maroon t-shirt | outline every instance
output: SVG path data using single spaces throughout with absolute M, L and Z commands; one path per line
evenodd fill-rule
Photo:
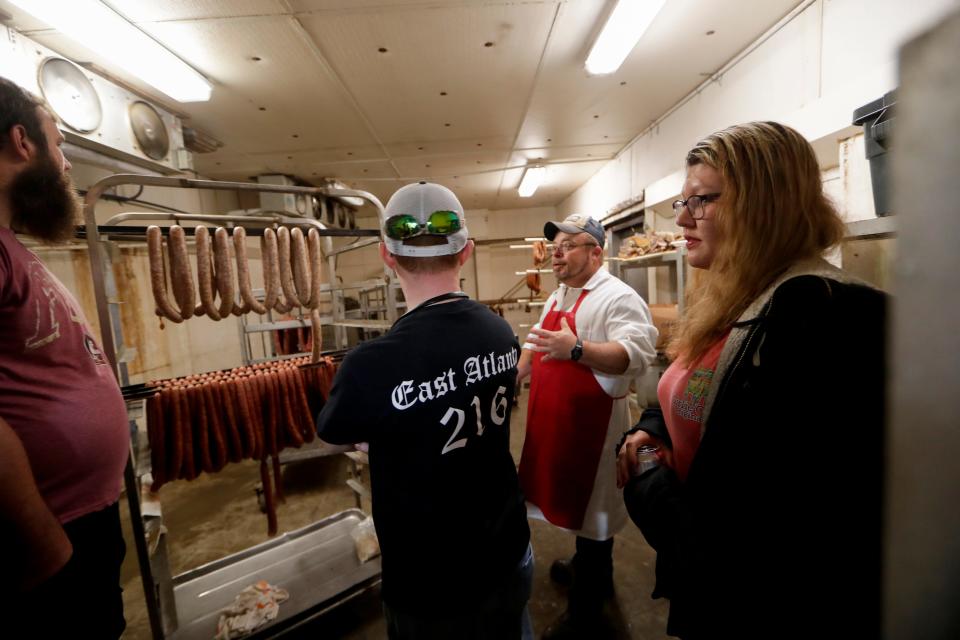
M 7 421 L 23 442 L 40 492 L 62 524 L 110 505 L 119 498 L 123 471 L 129 451 L 129 431 L 124 401 L 112 371 L 75 299 L 35 256 L 19 242 L 12 231 L 0 227 L 0 417 Z

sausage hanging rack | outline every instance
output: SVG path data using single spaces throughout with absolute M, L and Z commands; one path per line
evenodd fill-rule
M 152 383 L 127 384 L 121 388 L 121 392 L 124 399 L 128 401 L 132 400 L 145 399 L 153 395 L 157 389 L 157 384 L 165 382 L 163 380 L 159 380 Z M 327 356 L 332 358 L 334 362 L 340 362 L 350 349 L 338 349 L 321 352 L 321 356 Z M 326 365 L 322 362 L 299 365 L 299 369 L 306 369 L 324 366 Z
M 275 215 L 245 216 L 190 214 L 158 212 L 118 214 L 102 225 L 96 223 L 96 205 L 108 189 L 121 185 L 132 185 L 186 189 L 265 192 L 316 196 L 324 209 L 330 197 L 360 197 L 374 206 L 382 218 L 383 205 L 375 195 L 365 191 L 324 187 L 304 187 L 128 174 L 116 174 L 97 181 L 86 193 L 83 209 L 85 225 L 77 231 L 87 242 L 103 352 L 111 364 L 121 387 L 130 385 L 126 363 L 129 356 L 125 347 L 118 305 L 118 293 L 113 275 L 110 252 L 102 245 L 107 238 L 145 239 L 146 227 L 118 226 L 120 222 L 143 220 L 214 221 L 232 226 L 238 224 L 251 225 L 248 235 L 262 235 L 263 228 L 276 225 L 311 226 L 317 229 L 323 241 L 322 253 L 328 259 L 329 273 L 334 274 L 336 254 L 371 244 L 375 237 L 333 250 L 331 236 L 379 236 L 376 230 L 348 229 L 329 229 L 317 219 Z M 124 474 L 124 478 L 134 540 L 152 635 L 155 640 L 171 637 L 188 637 L 176 632 L 178 624 L 173 582 L 182 579 L 182 585 L 201 585 L 205 577 L 221 574 L 232 570 L 228 557 L 171 578 L 165 550 L 157 561 L 159 576 L 155 577 L 154 565 L 148 546 L 141 502 L 141 483 L 136 471 L 135 451 L 131 448 Z M 321 535 L 331 536 L 334 529 L 344 527 L 361 512 L 357 510 L 332 516 L 307 528 L 261 544 L 234 555 L 236 567 L 254 560 L 258 555 L 275 557 L 288 544 L 303 544 L 310 536 Z M 350 599 L 379 581 L 379 560 L 368 562 L 366 572 L 342 600 Z M 387 322 L 392 323 L 397 317 L 396 287 L 385 273 L 387 302 L 386 308 Z M 334 318 L 339 306 L 342 317 L 343 297 L 333 290 Z M 317 615 L 331 608 L 334 604 L 312 614 Z M 193 603 L 193 614 L 197 613 L 197 604 Z

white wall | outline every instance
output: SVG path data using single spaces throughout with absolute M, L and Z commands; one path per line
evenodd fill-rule
M 899 45 L 960 3 L 955 0 L 917 0 L 908 4 L 898 0 L 810 0 L 768 31 L 716 74 L 672 108 L 558 207 L 559 216 L 581 211 L 600 217 L 618 202 L 643 195 L 648 228 L 677 231 L 669 204 L 678 197 L 684 177 L 683 163 L 687 150 L 705 135 L 733 124 L 759 119 L 780 121 L 796 128 L 812 142 L 821 164 L 825 188 L 847 222 L 875 217 L 868 162 L 864 155 L 864 141 L 860 127 L 852 127 L 852 112 L 897 87 L 896 58 Z M 858 275 L 885 287 L 892 249 L 889 242 L 869 242 L 844 252 L 844 260 L 869 252 L 871 259 L 850 265 Z M 650 299 L 656 299 L 658 292 L 674 299 L 673 280 L 658 270 L 649 270 Z M 839 251 L 828 259 L 841 261 Z
M 881 96 L 897 86 L 895 63 L 897 48 L 905 40 L 958 4 L 955 0 L 917 0 L 907 3 L 900 0 L 816 0 L 763 36 L 721 72 L 700 87 L 631 144 L 558 207 L 559 216 L 581 211 L 598 216 L 620 201 L 646 193 L 646 207 L 652 207 L 677 196 L 682 179 L 684 154 L 699 138 L 729 125 L 759 119 L 776 120 L 797 128 L 813 142 L 824 141 L 835 159 L 839 153 L 839 140 L 849 137 L 853 131 L 850 127 L 853 110 Z

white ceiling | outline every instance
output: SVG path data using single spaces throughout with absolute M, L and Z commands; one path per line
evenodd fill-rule
M 246 180 L 260 173 L 286 173 L 310 181 L 332 176 L 355 188 L 371 191 L 385 202 L 397 187 L 420 178 L 437 181 L 454 188 L 467 208 L 500 209 L 556 205 L 586 181 L 648 125 L 800 3 L 795 0 L 670 0 L 618 72 L 606 77 L 587 77 L 582 63 L 614 2 L 605 0 L 109 0 L 109 4 L 214 82 L 213 98 L 207 103 L 178 104 L 160 95 L 1 0 L 0 7 L 13 16 L 9 24 L 35 40 L 79 62 L 91 61 L 186 117 L 184 121 L 225 143 L 219 152 L 194 156 L 198 172 L 213 178 Z M 547 181 L 533 198 L 520 199 L 516 193 L 522 171 L 516 168 L 539 158 L 549 165 Z

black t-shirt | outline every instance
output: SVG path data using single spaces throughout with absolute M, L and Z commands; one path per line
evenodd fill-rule
M 510 415 L 520 348 L 508 324 L 484 306 L 464 298 L 421 307 L 400 318 L 386 335 L 358 346 L 345 358 L 335 378 L 330 396 L 317 421 L 320 438 L 332 443 L 369 442 L 373 515 L 382 551 L 383 599 L 397 609 L 439 617 L 472 609 L 508 579 L 521 560 L 530 539 L 525 507 L 509 445 Z

